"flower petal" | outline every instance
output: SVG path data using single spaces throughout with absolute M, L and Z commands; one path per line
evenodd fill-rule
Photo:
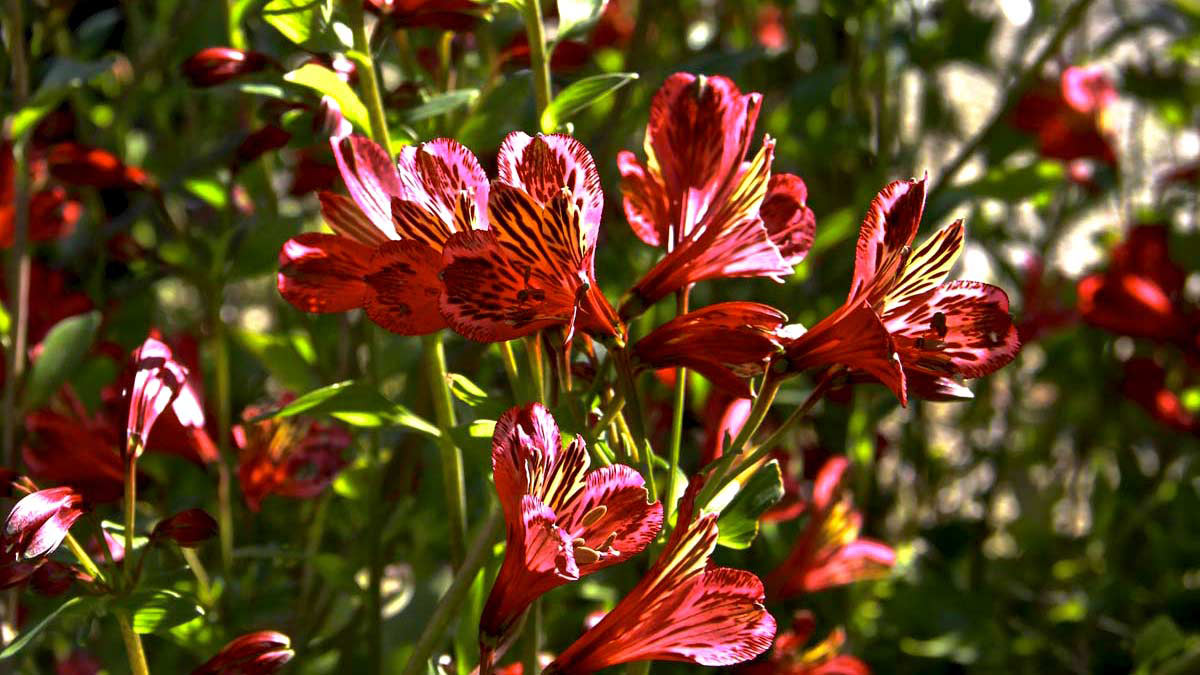
M 370 262 L 369 271 L 364 278 L 369 290 L 364 308 L 370 319 L 391 332 L 403 335 L 420 335 L 434 332 L 447 326 L 438 308 L 442 285 L 438 277 L 442 262 L 441 255 L 422 242 L 412 240 L 388 241 L 375 250 Z
M 670 226 L 670 207 L 661 178 L 653 168 L 643 166 L 632 152 L 622 150 L 618 153 L 617 162 L 621 177 L 621 189 L 624 198 L 623 203 L 624 212 L 629 223 L 634 232 L 642 241 L 651 246 L 661 246 L 665 244 Z
M 920 370 L 936 375 L 959 375 L 969 378 L 980 377 L 991 373 L 1013 360 L 1019 348 L 1019 339 L 1009 311 L 1008 297 L 1003 290 L 985 283 L 961 280 L 944 284 L 915 297 L 885 313 L 883 320 L 896 340 L 896 345 L 905 368 Z
M 376 246 L 390 240 L 387 234 L 376 227 L 353 199 L 327 191 L 322 191 L 318 193 L 323 219 L 336 234 L 367 245 Z
M 912 243 L 915 237 L 923 211 L 925 198 L 925 180 L 893 181 L 875 197 L 862 224 L 857 245 L 855 269 L 848 301 L 865 296 L 872 305 L 877 305 L 895 280 L 888 278 L 876 278 L 890 268 Z
M 373 251 L 369 246 L 342 236 L 319 233 L 305 233 L 288 240 L 282 247 L 279 258 L 280 270 L 277 276 L 277 287 L 283 298 L 299 310 L 315 313 L 340 312 L 362 307 L 368 297 L 369 289 L 362 275 L 368 270 Z
M 963 221 L 960 219 L 945 227 L 928 239 L 910 255 L 894 286 L 889 289 L 881 307 L 886 312 L 887 308 L 903 304 L 915 297 L 932 289 L 943 282 L 963 250 L 964 236 Z
M 560 134 L 531 136 L 515 130 L 506 137 L 500 148 L 497 161 L 500 180 L 509 185 L 520 188 L 543 206 L 547 206 L 565 190 L 570 194 L 570 200 L 580 212 L 580 231 L 575 236 L 586 250 L 594 249 L 603 208 L 603 194 L 601 189 L 599 175 L 590 152 L 575 138 Z
M 390 238 L 394 238 L 395 230 L 391 216 L 391 197 L 402 197 L 400 178 L 396 166 L 383 147 L 363 136 L 352 135 L 343 139 L 331 138 L 331 145 L 336 162 L 350 196 L 376 228 Z
M 879 578 L 887 575 L 891 567 L 895 564 L 896 556 L 892 548 L 880 542 L 868 539 L 857 539 L 838 549 L 833 555 L 806 571 L 803 577 L 803 591 L 814 592 L 832 587 L 860 581 Z
M 840 365 L 863 371 L 879 380 L 894 392 L 904 406 L 907 402 L 905 375 L 900 362 L 895 356 L 896 346 L 891 336 L 869 303 L 861 302 L 856 305 L 846 305 L 798 337 L 785 337 L 783 341 L 789 368 L 793 372 L 836 365 Z
M 422 144 L 407 146 L 400 151 L 398 164 L 401 192 L 396 197 L 404 201 L 413 202 L 442 225 L 443 236 L 431 242 L 438 250 L 450 233 L 478 229 L 486 229 L 486 210 L 489 188 L 488 180 L 475 155 L 463 145 L 453 139 L 439 138 Z M 421 231 L 413 232 L 405 230 L 405 222 L 397 222 L 397 230 L 402 238 L 424 238 Z M 392 215 L 396 216 L 394 204 Z
M 627 560 L 643 550 L 656 537 L 662 526 L 663 510 L 660 502 L 649 503 L 643 477 L 635 470 L 625 465 L 618 464 L 593 471 L 587 475 L 585 488 L 578 498 L 560 508 L 558 523 L 574 539 L 582 539 L 585 546 L 600 553 L 595 562 L 587 563 L 587 573 Z
M 794 266 L 804 259 L 814 242 L 816 225 L 813 211 L 806 206 L 807 188 L 801 177 L 790 174 L 776 174 L 771 176 L 766 195 L 758 211 L 772 241 L 778 248 L 785 262 Z

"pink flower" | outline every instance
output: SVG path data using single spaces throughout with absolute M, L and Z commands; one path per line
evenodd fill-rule
M 188 372 L 186 368 L 174 360 L 170 348 L 164 343 L 153 337 L 149 337 L 134 354 L 134 360 L 137 368 L 131 393 L 128 421 L 126 426 L 127 440 L 127 451 L 135 457 L 140 455 L 145 448 L 145 442 L 158 417 L 173 403 L 179 402 L 176 412 L 184 426 L 203 426 L 204 415 L 200 403 L 193 394 L 181 395 L 185 388 Z
M 84 512 L 82 496 L 69 487 L 56 487 L 31 493 L 19 500 L 10 512 L 5 522 L 0 544 L 5 555 L 18 561 L 45 556 L 57 549 L 74 523 Z
M 736 671 L 743 675 L 869 675 L 870 671 L 867 665 L 855 657 L 839 653 L 845 640 L 845 632 L 838 628 L 819 643 L 805 650 L 805 645 L 811 637 L 816 623 L 811 612 L 801 611 L 795 616 L 790 630 L 779 635 L 768 659 L 743 666 Z
M 191 675 L 270 675 L 281 669 L 294 656 L 289 637 L 279 632 L 266 630 L 244 635 L 231 641 L 213 657 L 193 671 Z

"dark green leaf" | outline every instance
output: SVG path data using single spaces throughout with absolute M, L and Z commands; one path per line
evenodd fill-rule
M 560 92 L 548 106 L 542 115 L 540 123 L 543 133 L 551 133 L 559 129 L 561 125 L 582 110 L 611 94 L 621 87 L 638 78 L 637 73 L 610 73 L 588 77 L 573 83 Z
M 1133 645 L 1133 654 L 1135 662 L 1140 665 L 1151 665 L 1167 658 L 1182 648 L 1185 643 L 1185 636 L 1171 618 L 1161 614 L 1144 625 L 1135 638 Z
M 75 597 L 68 600 L 53 611 L 39 622 L 22 633 L 0 653 L 0 660 L 8 659 L 18 654 L 42 631 L 55 619 L 66 610 L 79 604 L 83 601 L 83 597 Z
M 401 116 L 406 123 L 413 123 L 443 115 L 460 107 L 468 105 L 479 95 L 479 89 L 460 89 L 431 97 L 421 104 L 402 112 Z
M 41 354 L 33 363 L 26 392 L 25 405 L 28 410 L 38 407 L 57 391 L 61 384 L 82 364 L 95 337 L 101 318 L 97 310 L 88 313 L 69 317 L 56 324 L 43 340 Z

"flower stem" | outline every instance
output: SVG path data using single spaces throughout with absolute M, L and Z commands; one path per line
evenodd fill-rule
M 466 509 L 464 469 L 461 450 L 454 444 L 451 432 L 456 423 L 452 397 L 449 388 L 445 354 L 439 333 L 423 336 L 423 356 L 431 390 L 436 418 L 440 433 L 438 443 L 442 467 L 443 487 L 446 497 L 449 518 L 451 561 L 456 569 L 462 565 L 464 559 L 466 520 Z
M 541 636 L 543 628 L 541 598 L 537 598 L 530 607 L 523 637 L 523 649 L 522 656 L 523 673 L 536 673 L 540 671 L 538 655 L 541 647 Z
M 355 52 L 359 53 L 358 64 L 362 71 L 359 77 L 360 89 L 368 112 L 372 139 L 386 150 L 389 157 L 393 157 L 391 148 L 389 135 L 375 68 L 368 38 L 366 32 L 364 3 L 350 2 L 345 4 L 349 12 Z
M 775 377 L 769 370 L 755 399 L 747 420 L 725 453 L 729 457 L 706 482 L 696 500 L 698 506 L 706 506 L 717 493 L 731 480 L 738 475 L 738 467 L 745 466 L 744 462 L 739 462 L 737 456 L 741 454 L 747 442 L 757 430 L 766 416 L 782 383 L 782 379 Z
M 510 341 L 503 341 L 496 343 L 514 398 L 515 403 L 520 404 L 530 399 L 521 381 L 515 355 Z
M 105 583 L 105 578 L 101 571 L 92 559 L 74 537 L 69 532 L 65 538 L 65 542 L 68 548 L 84 568 L 85 571 L 95 579 L 101 583 Z M 103 531 L 101 534 L 101 544 L 106 547 L 107 543 L 103 541 Z
M 132 559 L 136 509 L 136 447 L 131 447 L 125 462 L 126 471 L 124 488 L 124 535 L 125 557 L 123 562 L 124 576 L 129 587 L 133 587 L 133 576 L 129 564 Z M 106 542 L 100 543 L 107 546 Z
M 195 577 L 198 585 L 198 595 L 202 604 L 206 606 L 211 606 L 213 598 L 211 592 L 211 583 L 205 567 L 194 549 L 181 546 L 179 548 L 182 556 Z
M 134 631 L 128 615 L 122 610 L 116 610 L 115 616 L 121 631 L 126 650 L 131 671 L 133 675 L 149 675 L 149 670 L 140 636 Z
M 535 401 L 545 403 L 545 374 L 541 340 L 541 333 L 536 333 L 523 339 L 530 368 L 529 383 L 529 393 Z
M 545 31 L 542 17 L 541 0 L 524 0 L 524 16 L 530 53 L 533 89 L 537 112 L 539 127 L 541 117 L 550 103 L 552 94 L 550 77 L 549 58 L 546 47 Z
M 652 451 L 647 436 L 640 399 L 628 351 L 624 348 L 614 349 L 611 356 L 616 359 L 617 374 L 624 390 L 627 403 L 625 409 L 628 413 L 628 418 L 635 447 L 642 459 L 644 476 L 652 502 L 657 499 L 657 487 L 654 481 Z
M 672 420 L 668 459 L 669 465 L 668 471 L 666 497 L 664 507 L 664 521 L 669 522 L 674 509 L 677 492 L 677 485 L 676 474 L 678 470 L 682 435 L 683 417 L 685 412 L 688 376 L 687 368 L 677 368 L 675 384 Z M 687 313 L 689 298 L 689 286 L 677 291 L 676 297 L 677 303 L 677 317 Z
M 216 382 L 217 438 L 219 454 L 217 465 L 218 477 L 218 529 L 222 567 L 226 577 L 232 573 L 233 563 L 234 533 L 232 499 L 232 467 L 235 461 L 229 444 L 232 421 L 232 396 L 230 359 L 224 324 L 220 316 L 220 308 L 223 284 L 217 280 L 209 315 L 211 347 L 214 360 L 214 377 Z
M 415 645 L 402 675 L 417 675 L 425 672 L 428 659 L 441 640 L 443 635 L 467 596 L 478 572 L 490 558 L 493 542 L 503 523 L 502 515 L 496 511 L 479 530 L 473 540 L 462 565 L 458 567 L 451 585 L 442 597 Z
M 756 460 L 772 448 L 777 447 L 782 440 L 787 430 L 796 423 L 806 417 L 807 415 L 828 389 L 836 373 L 831 370 L 820 380 L 802 404 L 793 411 L 778 428 L 774 430 L 770 436 L 760 444 L 744 462 L 744 465 Z

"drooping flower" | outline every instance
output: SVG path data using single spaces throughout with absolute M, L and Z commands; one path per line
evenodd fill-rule
M 84 512 L 82 496 L 69 487 L 64 486 L 41 490 L 28 494 L 15 504 L 5 521 L 0 546 L 5 556 L 16 561 L 26 560 L 47 555 L 57 549 L 74 523 Z
M 1125 396 L 1145 410 L 1153 419 L 1170 428 L 1187 433 L 1200 433 L 1200 420 L 1186 407 L 1178 394 L 1167 386 L 1167 370 L 1149 357 L 1133 357 L 1125 363 L 1120 387 Z
M 1106 115 L 1108 108 L 1116 99 L 1116 90 L 1102 69 L 1095 67 L 1070 67 L 1063 71 L 1058 82 L 1044 81 L 1036 84 L 1021 97 L 1013 108 L 1010 120 L 1014 127 L 1036 136 L 1039 152 L 1045 157 L 1071 162 L 1088 159 L 1095 159 L 1109 165 L 1117 165 Z
M 151 540 L 158 540 L 169 539 L 175 541 L 180 547 L 194 548 L 217 535 L 218 529 L 218 524 L 208 513 L 198 508 L 192 508 L 177 513 L 159 522 L 152 531 Z
M 145 448 L 151 430 L 159 416 L 181 397 L 189 371 L 174 359 L 169 346 L 154 337 L 149 337 L 134 354 L 136 371 L 130 396 L 128 419 L 126 427 L 127 446 L 123 452 L 128 451 L 135 457 L 139 456 Z M 181 422 L 199 420 L 203 426 L 203 411 L 198 401 L 190 399 L 183 399 L 184 410 L 181 416 Z
M 529 135 L 515 131 L 507 136 L 498 153 L 499 179 L 493 183 L 487 201 L 489 230 L 455 233 L 446 243 L 442 276 L 445 285 L 440 304 L 447 323 L 458 333 L 480 342 L 506 341 L 550 327 L 563 326 L 569 343 L 577 326 L 591 335 L 612 336 L 623 332 L 618 317 L 595 282 L 594 257 L 603 203 L 598 174 L 589 151 L 575 139 L 564 135 Z
M 34 591 L 44 596 L 55 597 L 67 591 L 76 580 L 91 581 L 91 577 L 72 565 L 63 564 L 53 560 L 47 559 L 40 562 L 30 579 L 30 584 Z
M 778 636 L 768 659 L 740 667 L 737 672 L 746 675 L 870 675 L 870 668 L 858 658 L 840 653 L 845 640 L 845 632 L 841 629 L 836 629 L 820 642 L 806 649 L 805 645 L 811 637 L 816 625 L 815 619 L 810 611 L 800 611 L 794 617 L 791 629 Z
M 647 244 L 666 248 L 666 255 L 632 289 L 630 300 L 621 307 L 624 318 L 636 315 L 666 295 L 700 281 L 718 278 L 767 276 L 781 281 L 806 254 L 811 245 L 815 221 L 806 204 L 807 190 L 798 176 L 771 176 L 774 143 L 769 137 L 751 161 L 745 160 L 761 104 L 759 93 L 744 95 L 732 81 L 722 76 L 707 77 L 678 72 L 667 79 L 653 99 L 644 144 L 646 164 L 640 163 L 631 152 L 623 151 L 618 157 L 626 217 L 635 233 Z
M 849 493 L 843 483 L 849 463 L 844 457 L 833 457 L 824 464 L 815 481 L 812 499 L 807 505 L 808 521 L 786 560 L 767 577 L 767 589 L 772 598 L 782 599 L 856 581 L 884 576 L 896 560 L 894 551 L 883 543 L 859 537 L 862 521 L 862 515 L 855 510 Z
M 266 412 L 266 408 L 254 406 L 244 410 L 242 423 L 231 430 L 238 449 L 238 476 L 247 506 L 254 511 L 259 510 L 262 500 L 270 494 L 305 499 L 317 496 L 329 485 L 344 466 L 343 452 L 351 443 L 351 436 L 342 428 L 296 417 L 272 418 L 256 422 L 250 421 Z M 293 398 L 289 395 L 282 398 L 278 405 L 285 405 Z
M 532 601 L 551 589 L 631 558 L 645 548 L 662 528 L 662 506 L 660 502 L 648 503 L 644 480 L 635 470 L 619 464 L 587 472 L 590 462 L 583 439 L 579 435 L 564 449 L 556 422 L 545 407 L 537 403 L 509 410 L 497 422 L 493 442 L 493 467 L 495 483 L 507 525 L 505 558 L 481 616 L 480 629 L 481 648 L 491 650 L 509 636 Z
M 1200 323 L 1200 315 L 1182 300 L 1186 273 L 1170 258 L 1168 226 L 1144 224 L 1132 227 L 1123 243 L 1113 249 L 1108 270 L 1085 277 L 1077 284 L 1077 308 L 1084 321 L 1114 333 L 1178 344 L 1186 348 L 1194 343 Z
M 718 539 L 717 513 L 697 514 L 693 502 L 702 483 L 694 479 L 681 501 L 675 528 L 662 553 L 644 577 L 608 614 L 559 655 L 544 673 L 582 675 L 624 663 L 647 660 L 676 661 L 711 666 L 733 665 L 755 657 L 769 648 L 776 631 L 775 619 L 764 609 L 763 585 L 757 577 L 747 571 L 713 566 L 709 560 Z
M 864 372 L 888 385 L 905 404 L 909 393 L 933 400 L 968 398 L 972 395 L 958 380 L 985 376 L 1012 361 L 1020 345 L 1009 311 L 1008 296 L 996 286 L 972 281 L 943 282 L 962 250 L 964 229 L 961 220 L 947 226 L 912 250 L 925 202 L 925 180 L 893 181 L 873 201 L 861 227 L 851 290 L 844 306 L 797 339 L 785 342 L 790 368 L 796 370 L 838 363 Z
M 260 52 L 243 50 L 227 47 L 209 47 L 199 51 L 183 62 L 181 69 L 183 74 L 194 87 L 209 87 L 218 85 L 241 76 L 263 70 L 272 64 L 271 58 Z
M 371 320 L 393 332 L 409 335 L 432 333 L 447 325 L 439 310 L 443 248 L 451 234 L 487 227 L 488 181 L 473 153 L 454 140 L 440 139 L 404 148 L 395 163 L 380 146 L 360 136 L 332 140 L 334 155 L 351 198 L 328 192 L 319 193 L 324 219 L 336 234 L 306 233 L 288 240 L 281 249 L 277 289 L 286 300 L 302 311 L 324 313 L 363 308 Z
M 775 334 L 788 320 L 783 313 L 766 305 L 749 302 L 724 302 L 686 313 L 660 326 L 636 343 L 634 353 L 639 362 L 653 368 L 685 367 L 701 373 L 715 384 L 738 396 L 750 396 L 747 380 L 764 372 L 771 359 L 781 351 L 781 345 Z
M 294 652 L 291 648 L 290 637 L 279 632 L 266 630 L 243 635 L 231 641 L 209 660 L 192 671 L 192 675 L 270 675 L 278 671 L 293 658 Z

